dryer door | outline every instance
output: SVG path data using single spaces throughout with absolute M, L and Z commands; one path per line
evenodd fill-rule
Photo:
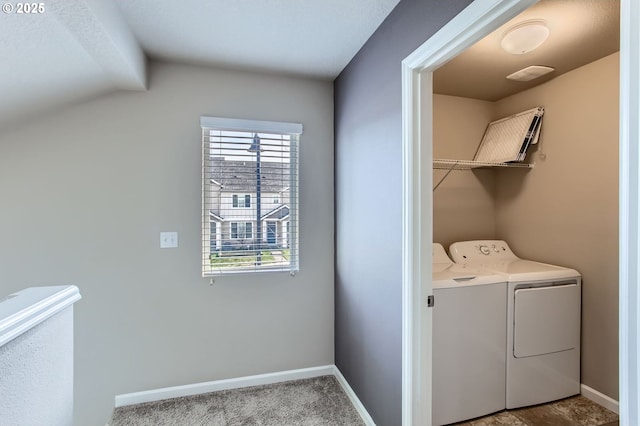
M 514 325 L 513 329 L 514 357 L 519 358 L 528 357 L 570 350 L 578 347 L 580 343 L 580 287 L 576 282 L 572 284 L 516 289 L 514 297 Z

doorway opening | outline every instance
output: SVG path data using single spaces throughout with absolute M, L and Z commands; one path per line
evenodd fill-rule
M 426 301 L 431 292 L 431 244 L 433 240 L 432 218 L 433 200 L 432 192 L 433 102 L 432 96 L 420 96 L 425 93 L 433 94 L 433 72 L 467 48 L 534 4 L 535 0 L 514 0 L 492 3 L 476 1 L 403 61 L 403 326 L 403 425 L 428 425 L 431 421 L 431 314 Z M 638 383 L 638 329 L 637 325 L 638 297 L 637 288 L 628 284 L 639 277 L 637 269 L 629 259 L 639 252 L 638 228 L 637 221 L 639 198 L 637 181 L 639 175 L 628 171 L 637 169 L 638 155 L 624 155 L 631 149 L 637 149 L 638 129 L 631 127 L 629 111 L 638 113 L 638 40 L 631 30 L 633 19 L 640 17 L 640 9 L 627 0 L 622 0 L 620 93 L 628 93 L 620 98 L 620 357 L 620 416 L 623 423 L 625 418 L 638 419 L 637 389 Z

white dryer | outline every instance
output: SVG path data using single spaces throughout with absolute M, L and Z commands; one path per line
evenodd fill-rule
M 506 302 L 507 287 L 505 279 L 499 275 L 484 273 L 473 267 L 452 263 L 441 244 L 433 244 L 433 290 L 434 296 L 433 319 L 433 397 L 432 424 L 436 426 L 453 423 L 503 410 L 505 406 Z
M 580 355 L 581 275 L 573 269 L 521 259 L 514 254 L 505 241 L 498 240 L 454 242 L 450 247 L 450 254 L 455 262 L 479 267 L 501 275 L 508 281 L 506 379 L 506 408 L 509 409 L 548 402 L 580 393 Z

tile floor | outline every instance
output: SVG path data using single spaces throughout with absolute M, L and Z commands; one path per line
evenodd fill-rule
M 490 416 L 479 418 L 455 424 L 458 426 L 497 426 L 501 425 L 516 426 L 618 426 L 618 415 L 582 396 L 575 396 L 551 403 L 500 412 Z

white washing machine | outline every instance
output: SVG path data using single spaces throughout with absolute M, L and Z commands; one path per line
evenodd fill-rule
M 450 247 L 450 255 L 456 263 L 479 266 L 488 271 L 501 274 L 508 281 L 506 379 L 506 408 L 509 409 L 548 402 L 580 393 L 580 355 L 581 277 L 576 270 L 518 258 L 503 240 L 483 240 L 453 243 Z
M 484 273 L 473 267 L 452 263 L 441 244 L 433 244 L 433 292 L 434 296 L 433 319 L 433 397 L 432 424 L 436 426 L 453 423 L 489 414 L 505 408 L 506 305 L 507 289 L 506 280 L 501 275 Z

